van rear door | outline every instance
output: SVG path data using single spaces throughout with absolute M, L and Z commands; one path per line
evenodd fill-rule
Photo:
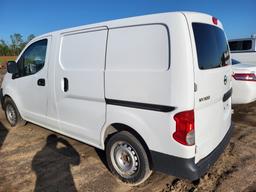
M 194 58 L 195 94 L 195 104 L 194 108 L 195 120 L 195 140 L 196 150 L 195 161 L 196 163 L 212 152 L 222 140 L 231 126 L 231 91 L 232 93 L 231 84 L 231 62 L 228 44 L 221 24 L 218 20 L 207 15 L 201 14 L 196 14 L 185 14 L 191 33 L 191 39 Z

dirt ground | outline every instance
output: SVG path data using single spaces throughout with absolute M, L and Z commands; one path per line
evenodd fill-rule
M 186 180 L 182 180 L 159 173 L 155 173 L 143 184 L 136 187 L 132 187 L 117 180 L 113 177 L 105 165 L 105 160 L 103 152 L 87 145 L 52 132 L 41 127 L 30 123 L 23 127 L 14 129 L 9 126 L 3 112 L 0 108 L 0 192 L 27 191 L 84 191 L 102 192 L 105 191 L 119 191 L 123 192 L 128 191 L 157 191 L 161 192 L 176 191 L 221 191 L 225 192 L 232 191 L 256 191 L 256 103 L 240 106 L 234 106 L 234 110 L 233 121 L 235 125 L 235 129 L 230 143 L 225 152 L 208 172 L 199 181 L 191 182 Z

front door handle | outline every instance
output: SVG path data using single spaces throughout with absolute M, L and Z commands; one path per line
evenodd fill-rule
M 39 86 L 45 86 L 45 79 L 38 79 L 37 84 Z

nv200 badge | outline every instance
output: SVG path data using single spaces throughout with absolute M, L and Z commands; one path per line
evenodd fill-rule
M 199 98 L 199 102 L 201 102 L 205 101 L 210 100 L 210 96 L 206 96 L 206 97 Z

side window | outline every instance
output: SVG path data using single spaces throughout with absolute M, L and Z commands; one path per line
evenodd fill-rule
M 18 61 L 18 67 L 19 71 L 16 77 L 21 77 L 31 75 L 36 73 L 42 69 L 44 65 L 45 61 L 47 46 L 47 39 L 42 39 L 44 40 L 40 40 L 32 44 L 27 48 Z
M 246 40 L 248 41 L 244 41 L 243 44 L 243 50 L 250 50 L 252 47 L 252 41 L 250 40 Z
M 251 50 L 252 46 L 252 41 L 250 40 L 245 40 L 241 41 L 231 41 L 229 42 L 230 50 L 233 51 L 246 51 Z

